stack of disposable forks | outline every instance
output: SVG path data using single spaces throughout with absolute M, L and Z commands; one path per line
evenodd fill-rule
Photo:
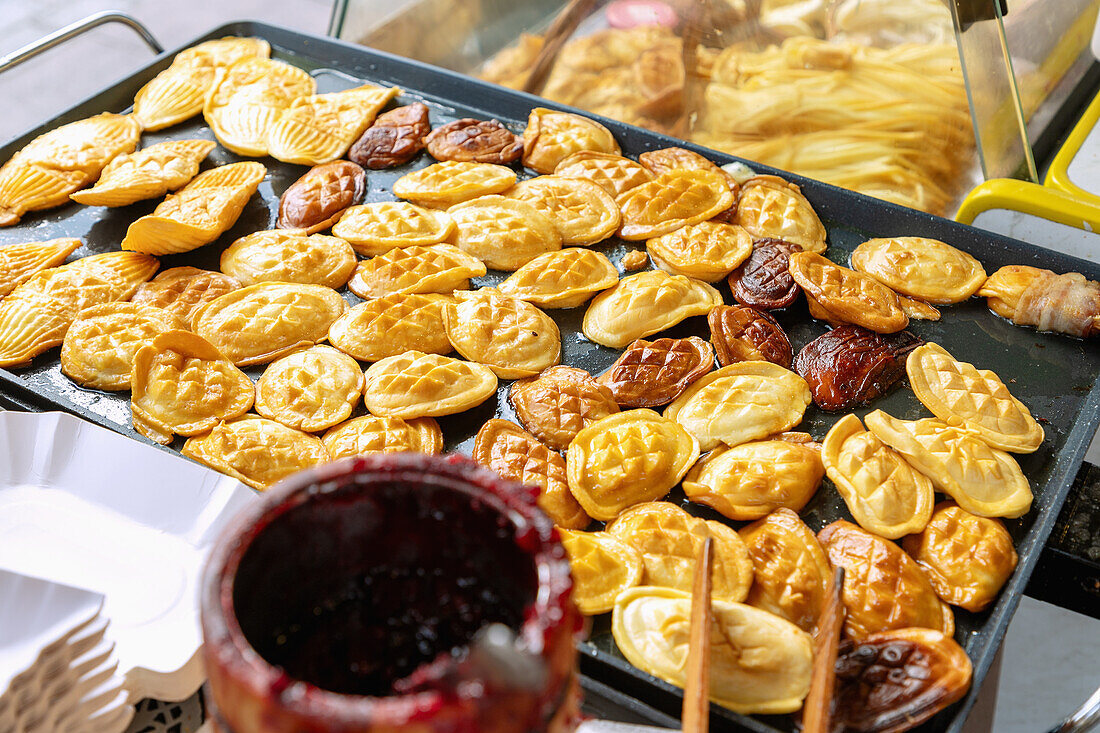
M 114 644 L 104 637 L 110 620 L 101 616 L 104 595 L 14 573 L 0 570 L 0 731 L 15 733 L 119 733 L 125 730 L 134 713 L 113 653 Z

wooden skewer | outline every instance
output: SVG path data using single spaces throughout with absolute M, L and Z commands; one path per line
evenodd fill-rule
M 572 35 L 582 20 L 590 14 L 595 4 L 595 0 L 573 0 L 558 14 L 545 35 L 543 45 L 523 87 L 523 91 L 534 94 L 540 94 L 546 82 L 554 61 L 564 44 Z
M 844 569 L 839 566 L 835 572 L 832 586 L 820 619 L 814 641 L 814 661 L 810 689 L 805 701 L 803 711 L 803 733 L 830 733 L 832 708 L 836 682 L 835 667 L 838 650 L 840 633 L 845 617 L 845 609 L 842 602 L 841 591 L 843 585 Z
M 692 602 L 689 645 L 682 712 L 682 733 L 707 733 L 709 722 L 709 680 L 710 658 L 710 635 L 713 615 L 711 603 L 713 552 L 713 538 L 707 537 L 701 549 L 695 568 Z

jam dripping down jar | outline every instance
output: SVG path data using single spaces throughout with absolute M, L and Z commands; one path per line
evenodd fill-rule
M 550 519 L 536 508 L 532 490 L 505 480 L 465 457 L 410 454 L 371 454 L 307 470 L 285 480 L 236 517 L 217 542 L 206 567 L 201 594 L 204 660 L 209 678 L 207 699 L 215 729 L 224 733 L 481 732 L 574 731 L 579 719 L 576 637 L 585 625 L 572 600 L 568 559 Z

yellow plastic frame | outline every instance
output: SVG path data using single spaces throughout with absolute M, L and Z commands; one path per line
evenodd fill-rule
M 1058 189 L 1013 179 L 991 179 L 974 188 L 963 202 L 955 216 L 956 221 L 970 225 L 980 213 L 993 209 L 1004 209 L 1020 212 L 1087 231 L 1100 233 L 1100 198 L 1090 195 L 1088 199 Z M 1096 105 L 1099 113 L 1100 105 Z
M 1044 186 L 1086 198 L 1086 200 L 1100 204 L 1100 191 L 1092 192 L 1080 187 L 1072 181 L 1068 168 L 1079 152 L 1089 134 L 1100 119 L 1100 94 L 1098 94 L 1089 105 L 1068 136 L 1065 142 L 1055 156 L 1044 179 Z

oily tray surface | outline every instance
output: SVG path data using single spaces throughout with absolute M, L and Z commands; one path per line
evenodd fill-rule
M 940 322 L 913 321 L 908 329 L 922 339 L 941 344 L 957 358 L 995 371 L 1043 424 L 1047 438 L 1037 452 L 1018 458 L 1036 499 L 1026 516 L 1006 522 L 1020 556 L 1018 569 L 991 608 L 979 614 L 956 611 L 957 638 L 974 663 L 974 686 L 965 700 L 933 720 L 931 730 L 958 729 L 974 700 L 1100 416 L 1100 351 L 1094 343 L 1019 327 L 989 312 L 983 299 L 943 307 Z M 342 43 L 259 24 L 241 23 L 219 28 L 195 42 L 227 35 L 257 35 L 272 43 L 272 57 L 306 69 L 316 78 L 319 92 L 338 91 L 366 82 L 400 86 L 405 92 L 392 104 L 427 103 L 433 128 L 463 117 L 499 120 L 516 133 L 522 131 L 530 108 L 551 104 L 439 70 Z M 798 183 L 828 230 L 827 258 L 844 265 L 855 246 L 872 237 L 909 235 L 939 238 L 977 257 L 990 274 L 1004 264 L 1026 264 L 1061 272 L 1078 271 L 1095 280 L 1100 273 L 1094 265 L 784 173 L 783 177 Z M 81 389 L 61 373 L 56 348 L 36 359 L 29 367 L 0 372 L 0 387 L 31 397 L 38 406 L 66 409 L 139 440 L 131 427 L 129 394 Z M 117 250 L 130 222 L 156 208 L 156 199 L 116 209 L 70 205 L 26 216 L 18 226 L 0 229 L 0 244 L 77 236 L 84 242 L 75 257 Z M 221 252 L 238 237 L 275 226 L 280 195 L 308 168 L 263 158 L 268 174 L 234 226 L 214 243 L 189 253 L 161 257 L 161 269 L 186 265 L 217 271 Z M 590 640 L 582 645 L 584 671 L 670 712 L 678 710 L 679 691 L 625 663 L 611 636 L 609 614 L 595 618 Z M 170 62 L 171 54 L 0 150 L 3 161 L 31 138 L 63 123 L 105 111 L 126 112 L 137 89 Z M 549 311 L 562 333 L 561 362 L 599 375 L 622 353 L 593 343 L 580 334 L 585 307 Z M 512 380 L 502 380 L 495 397 L 467 412 L 439 419 L 447 449 L 471 454 L 474 435 L 486 420 L 496 417 L 516 420 L 507 395 Z M 828 329 L 810 317 L 803 299 L 776 314 L 796 351 Z M 838 493 L 827 482 L 800 514 L 813 531 L 849 514 Z M 915 419 L 929 415 L 910 390 L 904 385 L 854 412 L 860 416 L 880 408 L 901 419 Z M 368 171 L 364 202 L 391 200 L 394 180 L 433 161 L 424 153 L 405 165 L 386 171 Z M 680 142 L 606 120 L 627 157 Z M 723 729 L 791 730 L 791 716 L 748 718 L 714 707 Z M 142 146 L 174 139 L 215 139 L 200 117 L 161 131 L 143 134 Z M 843 413 L 826 413 L 811 405 L 798 428 L 820 440 Z M 696 316 L 658 335 L 710 337 L 705 319 Z M 612 239 L 597 246 L 617 266 L 625 253 L 644 248 L 644 244 Z M 704 518 L 730 522 L 702 505 L 688 503 L 679 487 L 667 499 Z M 218 146 L 202 168 L 245 160 Z M 497 285 L 507 274 L 492 270 L 474 285 Z M 725 303 L 733 302 L 725 281 L 717 285 Z M 706 156 L 722 165 L 732 158 L 708 151 Z M 245 370 L 255 379 L 263 369 Z M 344 293 L 350 303 L 360 302 L 354 295 Z M 773 172 L 753 164 L 758 173 Z

